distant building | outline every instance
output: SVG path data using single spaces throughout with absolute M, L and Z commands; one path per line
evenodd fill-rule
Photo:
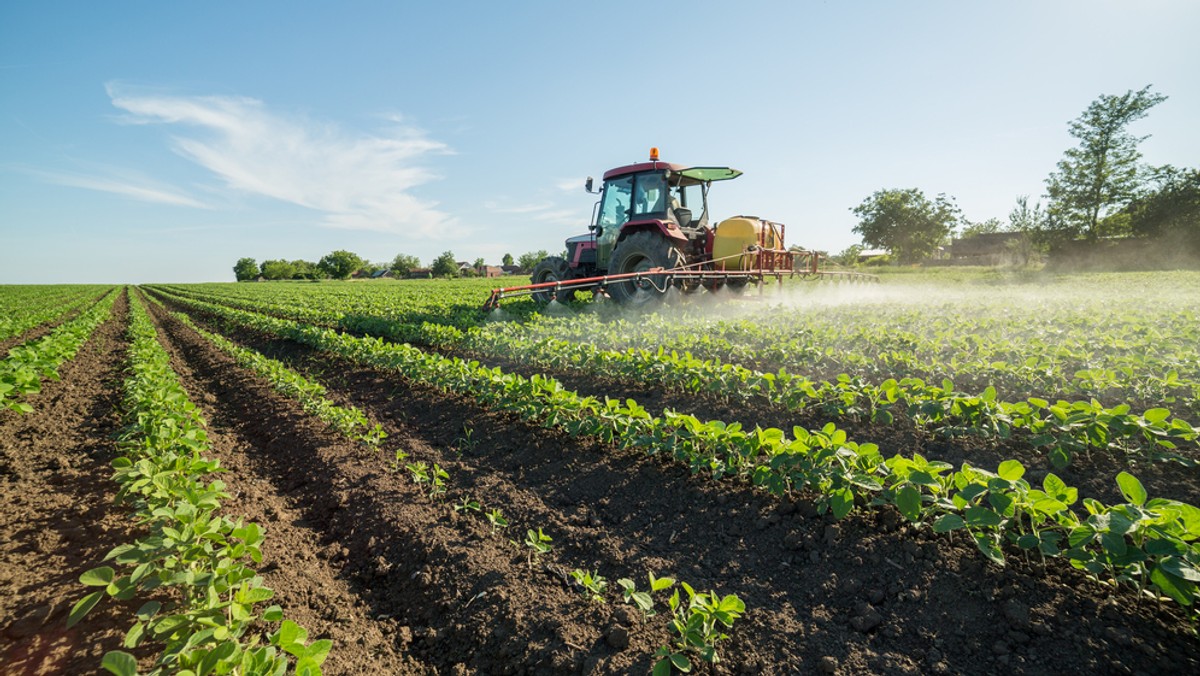
M 526 271 L 517 265 L 501 265 L 500 268 L 503 274 L 506 275 L 522 274 Z
M 371 275 L 371 279 L 391 278 L 395 277 L 394 273 L 389 269 L 382 269 L 377 271 Z
M 857 260 L 860 264 L 882 256 L 890 255 L 890 250 L 884 249 L 865 249 L 858 252 Z
M 504 272 L 501 266 L 488 266 L 486 265 L 479 269 L 479 272 L 482 277 L 491 278 L 503 276 Z
M 415 268 L 408 273 L 407 277 L 410 279 L 424 279 L 432 277 L 432 268 Z
M 1009 262 L 1015 257 L 1024 257 L 1023 252 L 1028 249 L 1029 241 L 1025 232 L 998 232 L 996 233 L 982 233 L 959 239 L 952 240 L 949 251 L 951 260 L 959 264 L 978 265 L 997 265 Z

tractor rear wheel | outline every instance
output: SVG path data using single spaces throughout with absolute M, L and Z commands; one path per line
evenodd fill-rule
M 566 281 L 571 277 L 569 265 L 566 260 L 558 256 L 551 256 L 542 260 L 535 266 L 531 276 L 531 282 L 535 284 Z M 560 290 L 556 291 L 553 287 L 534 291 L 531 295 L 535 301 L 541 303 L 549 303 L 552 299 L 561 302 L 567 302 L 575 299 L 576 290 Z
M 623 274 L 645 272 L 655 268 L 674 269 L 684 265 L 684 255 L 669 241 L 657 233 L 649 231 L 641 231 L 632 234 L 618 244 L 612 256 L 612 264 L 609 269 L 609 274 Z M 609 291 L 613 299 L 619 302 L 632 305 L 642 305 L 660 300 L 665 294 L 670 282 L 666 275 L 653 275 L 634 280 L 625 280 L 609 283 Z

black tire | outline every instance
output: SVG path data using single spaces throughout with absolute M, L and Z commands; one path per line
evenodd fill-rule
M 674 269 L 683 265 L 684 258 L 681 252 L 669 241 L 658 233 L 650 231 L 641 231 L 632 234 L 618 244 L 613 254 L 609 274 L 625 274 L 644 271 L 654 268 Z M 609 284 L 609 293 L 615 301 L 630 305 L 643 305 L 659 301 L 663 298 L 669 282 L 665 275 L 655 275 L 638 280 L 618 281 Z
M 531 283 L 536 284 L 559 281 L 565 281 L 571 278 L 569 265 L 564 258 L 556 256 L 552 256 L 544 259 L 535 266 L 531 276 Z M 560 290 L 556 292 L 552 287 L 532 292 L 532 296 L 535 301 L 541 303 L 549 303 L 552 299 L 561 302 L 567 302 L 575 299 L 576 290 Z

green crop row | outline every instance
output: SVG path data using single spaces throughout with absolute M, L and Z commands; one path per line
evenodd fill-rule
M 553 338 L 529 339 L 519 330 L 470 329 L 465 331 L 444 324 L 399 322 L 380 317 L 366 316 L 340 321 L 337 328 L 421 345 L 463 349 L 478 355 L 514 358 L 548 368 L 574 370 L 610 378 L 654 383 L 674 390 L 742 400 L 757 397 L 792 411 L 814 410 L 827 418 L 865 420 L 889 425 L 899 415 L 922 427 L 954 433 L 969 431 L 1007 439 L 1016 430 L 1035 447 L 1045 448 L 1056 467 L 1066 467 L 1076 453 L 1109 448 L 1170 458 L 1190 464 L 1192 460 L 1172 452 L 1181 445 L 1194 448 L 1199 434 L 1187 420 L 1171 417 L 1169 409 L 1156 407 L 1137 415 L 1125 404 L 1107 408 L 1096 401 L 1052 402 L 1032 396 L 1017 402 L 999 401 L 994 387 L 977 394 L 958 391 L 948 379 L 936 386 L 917 378 L 889 379 L 875 385 L 844 373 L 831 380 L 815 381 L 782 369 L 773 374 L 665 349 L 604 350 L 591 343 Z
M 0 341 L 16 336 L 30 329 L 63 316 L 107 292 L 110 288 L 87 286 L 39 287 L 0 287 Z
M 78 351 L 99 326 L 110 316 L 118 292 L 111 292 L 94 306 L 73 320 L 57 327 L 49 334 L 31 342 L 12 348 L 5 359 L 0 362 L 0 410 L 7 408 L 22 413 L 33 412 L 33 407 L 22 399 L 26 396 L 40 392 L 43 379 L 59 379 L 58 369 L 64 363 L 74 358 Z
M 936 531 L 966 530 L 982 553 L 998 565 L 1004 562 L 1004 546 L 1058 557 L 1098 578 L 1131 583 L 1143 591 L 1165 595 L 1188 607 L 1194 602 L 1200 574 L 1200 509 L 1177 501 L 1149 498 L 1135 478 L 1123 472 L 1116 481 L 1129 502 L 1110 506 L 1085 498 L 1086 515 L 1071 510 L 1078 492 L 1050 473 L 1039 490 L 1023 479 L 1024 468 L 1015 460 L 1004 461 L 994 473 L 965 464 L 956 473 L 949 464 L 927 460 L 920 455 L 884 457 L 875 444 L 856 444 L 831 423 L 819 430 L 794 429 L 791 439 L 779 428 L 744 430 L 739 424 L 710 421 L 668 411 L 656 417 L 634 402 L 578 396 L 553 379 L 535 375 L 528 378 L 376 338 L 360 338 L 317 327 L 197 301 L 184 302 L 251 329 L 283 336 L 329 353 L 448 391 L 473 396 L 484 404 L 515 413 L 524 419 L 656 455 L 667 455 L 712 478 L 741 477 L 780 496 L 800 489 L 816 494 L 819 509 L 842 519 L 857 506 L 893 506 L 912 522 L 931 525 Z
M 850 302 L 837 293 L 813 292 L 797 300 L 781 294 L 782 304 L 758 308 L 746 319 L 747 309 L 675 310 L 658 315 L 623 318 L 619 312 L 572 312 L 569 318 L 541 317 L 517 327 L 488 323 L 484 331 L 515 332 L 530 340 L 551 337 L 611 350 L 664 348 L 708 360 L 731 362 L 757 371 L 802 373 L 815 380 L 831 380 L 844 371 L 871 383 L 912 378 L 937 383 L 948 377 L 970 392 L 995 387 L 1000 399 L 1019 400 L 1031 395 L 1045 399 L 1098 400 L 1109 407 L 1124 402 L 1139 410 L 1178 403 L 1178 413 L 1200 423 L 1200 356 L 1193 347 L 1200 339 L 1199 295 L 1184 291 L 1163 298 L 1136 275 L 1114 275 L 1078 281 L 1056 280 L 1047 287 L 997 287 L 974 295 L 927 288 L 918 303 L 901 289 L 878 288 Z M 418 325 L 425 321 L 463 328 L 481 324 L 484 316 L 463 311 L 479 292 L 475 286 L 431 287 L 416 282 L 385 285 L 318 285 L 312 292 L 303 285 L 196 285 L 172 287 L 175 291 L 277 316 L 370 333 L 371 320 Z M 1180 278 L 1180 289 L 1195 288 L 1194 276 Z M 526 304 L 517 303 L 504 314 L 527 312 Z M 416 288 L 428 293 L 414 299 Z
M 815 411 L 826 418 L 865 420 L 889 425 L 900 415 L 918 426 L 953 433 L 966 431 L 1006 438 L 1018 430 L 1036 447 L 1046 447 L 1055 466 L 1066 467 L 1074 453 L 1095 449 L 1117 448 L 1129 452 L 1169 453 L 1182 445 L 1200 450 L 1197 431 L 1185 420 L 1171 417 L 1168 408 L 1156 408 L 1135 415 L 1127 404 L 1106 408 L 1095 401 L 1053 402 L 1033 397 L 1017 402 L 1000 401 L 991 386 L 978 395 L 960 391 L 947 379 L 939 387 L 916 378 L 889 379 L 876 386 L 844 373 L 835 379 L 816 382 L 782 369 L 776 373 L 758 372 L 733 364 L 707 360 L 665 349 L 602 350 L 594 345 L 550 338 L 534 341 L 473 329 L 451 342 L 448 327 L 435 327 L 428 340 L 457 346 L 475 354 L 513 358 L 543 367 L 578 371 L 613 379 L 652 383 L 674 390 L 740 400 L 759 398 L 790 411 Z M 1191 463 L 1186 458 L 1170 453 L 1170 457 Z
M 265 379 L 279 392 L 298 401 L 307 413 L 314 415 L 349 438 L 374 446 L 387 436 L 380 423 L 372 425 L 363 412 L 355 407 L 342 407 L 335 404 L 326 397 L 326 389 L 319 383 L 312 381 L 289 369 L 282 363 L 249 349 L 236 345 L 223 336 L 205 330 L 195 325 L 187 315 L 174 312 L 175 317 L 196 331 L 203 337 L 234 358 L 239 365 L 255 372 Z
M 152 596 L 136 611 L 136 621 L 125 635 L 124 648 L 135 649 L 149 642 L 164 645 L 154 660 L 152 674 L 285 674 L 289 655 L 295 656 L 295 673 L 316 676 L 331 646 L 327 639 L 306 643 L 307 631 L 284 617 L 280 607 L 259 608 L 274 595 L 246 561 L 261 562 L 262 527 L 219 515 L 220 501 L 230 497 L 223 482 L 207 477 L 222 470 L 219 461 L 203 457 L 208 450 L 203 421 L 169 365 L 169 359 L 143 306 L 131 293 L 130 374 L 125 383 L 124 416 L 127 426 L 118 445 L 122 454 L 113 461 L 119 502 L 130 505 L 146 534 L 132 544 L 118 546 L 105 556 L 124 572 L 107 565 L 82 573 L 80 583 L 97 589 L 84 596 L 71 610 L 67 625 L 75 625 L 106 596 L 121 600 Z M 122 676 L 138 673 L 136 658 L 128 652 L 117 650 L 106 653 L 100 666 Z M 258 621 L 282 623 L 278 630 L 264 637 Z

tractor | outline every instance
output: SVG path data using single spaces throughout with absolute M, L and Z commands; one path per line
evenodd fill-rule
M 589 233 L 566 239 L 566 257 L 549 256 L 534 267 L 529 285 L 494 290 L 484 309 L 495 309 L 503 298 L 526 295 L 541 303 L 574 301 L 579 292 L 588 291 L 626 305 L 649 305 L 663 298 L 672 286 L 685 293 L 726 288 L 737 290 L 754 280 L 761 286 L 765 277 L 801 276 L 809 279 L 842 276 L 860 281 L 871 277 L 855 273 L 818 271 L 820 255 L 815 252 L 784 248 L 784 225 L 752 216 L 734 216 L 711 226 L 707 197 L 712 183 L 735 179 L 743 173 L 730 167 L 688 166 L 660 161 L 658 149 L 652 147 L 648 161 L 614 168 L 604 173 L 602 188 L 594 191 L 594 179 L 587 177 L 585 191 L 602 195 L 594 207 Z

